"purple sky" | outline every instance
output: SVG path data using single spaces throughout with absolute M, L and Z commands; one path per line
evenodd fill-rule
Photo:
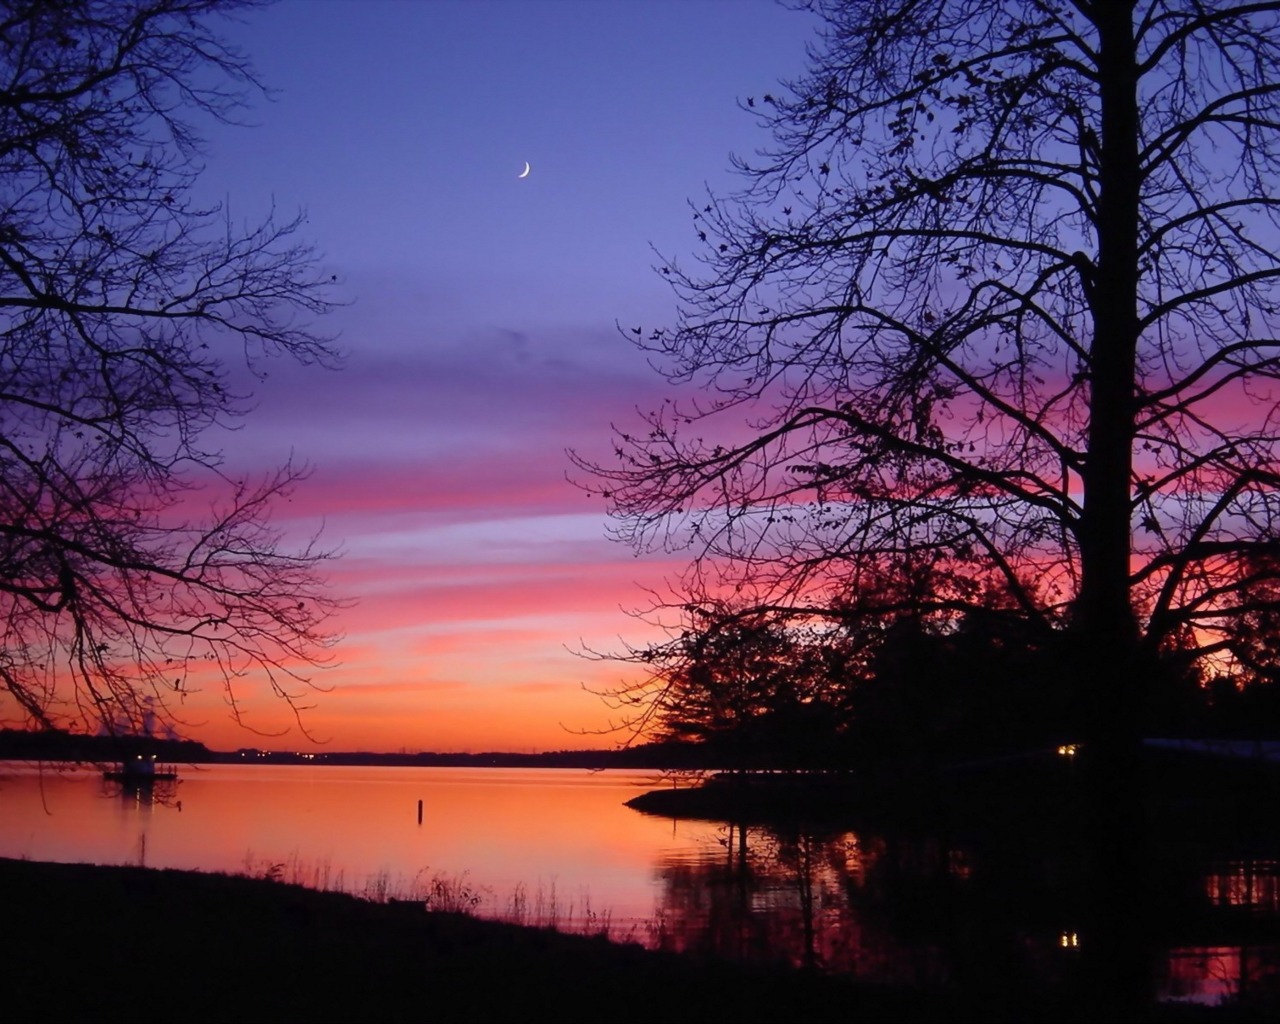
M 617 682 L 626 668 L 587 662 L 570 653 L 581 641 L 600 649 L 640 634 L 621 606 L 637 606 L 670 568 L 605 540 L 601 505 L 566 483 L 565 447 L 607 452 L 612 422 L 625 425 L 664 396 L 664 387 L 613 326 L 669 323 L 675 307 L 650 247 L 688 259 L 697 244 L 688 200 L 733 186 L 728 154 L 748 155 L 768 139 L 737 103 L 800 71 L 814 19 L 764 0 L 284 0 L 234 29 L 277 99 L 253 110 L 254 127 L 212 132 L 203 188 L 240 218 L 307 210 L 307 229 L 351 303 L 329 319 L 349 359 L 338 374 L 273 364 L 245 429 L 226 444 L 235 465 L 276 464 L 293 453 L 316 468 L 285 514 L 302 531 L 324 522 L 324 538 L 347 553 L 331 572 L 335 593 L 359 601 L 342 619 L 341 666 L 318 677 L 331 687 L 309 719 L 314 732 L 338 748 L 537 749 L 609 744 L 618 738 L 575 734 L 605 725 L 605 708 L 581 686 Z M 216 746 L 253 745 L 215 703 L 193 720 L 192 733 Z M 266 730 L 287 724 L 267 697 L 250 701 L 251 724 Z

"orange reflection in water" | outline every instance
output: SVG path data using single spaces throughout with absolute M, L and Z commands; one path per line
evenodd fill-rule
M 1248 1000 L 1260 993 L 1266 993 L 1273 999 L 1280 987 L 1280 954 L 1275 947 L 1220 946 L 1173 949 L 1168 955 L 1161 992 L 1163 999 L 1213 1005 L 1232 1000 Z
M 1206 875 L 1204 884 L 1207 897 L 1212 905 L 1246 909 L 1263 914 L 1280 914 L 1280 860 L 1248 858 L 1228 861 L 1217 866 Z
M 241 776 L 221 771 L 216 779 L 191 778 L 183 804 L 190 812 L 217 824 L 218 849 L 203 852 L 225 863 L 246 857 L 297 857 L 318 869 L 388 873 L 406 883 L 423 872 L 469 873 L 471 878 L 498 890 L 596 876 L 599 866 L 632 861 L 653 841 L 655 825 L 621 806 L 636 791 L 628 779 L 609 786 L 584 771 L 507 771 L 499 769 L 400 769 L 318 767 L 313 769 L 253 768 Z M 418 801 L 422 801 L 423 819 L 418 825 Z
M 711 826 L 691 824 L 673 830 L 672 823 L 639 815 L 624 806 L 625 800 L 655 783 L 652 773 L 592 773 L 580 770 L 441 769 L 220 765 L 183 768 L 181 782 L 166 806 L 107 788 L 92 772 L 10 775 L 3 781 L 7 813 L 0 817 L 0 856 L 200 869 L 260 874 L 318 887 L 411 896 L 437 878 L 460 880 L 486 894 L 481 913 L 502 915 L 517 891 L 529 902 L 556 900 L 561 916 L 588 906 L 619 919 L 650 919 L 657 893 L 652 873 L 653 851 L 695 843 Z M 421 825 L 417 816 L 418 800 L 424 805 Z

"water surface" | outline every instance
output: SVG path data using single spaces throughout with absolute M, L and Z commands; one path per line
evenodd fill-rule
M 242 765 L 185 766 L 176 788 L 126 792 L 89 769 L 67 771 L 11 761 L 0 765 L 0 855 L 41 860 L 125 864 L 273 875 L 284 880 L 356 892 L 380 888 L 403 897 L 435 879 L 461 884 L 480 896 L 479 912 L 502 915 L 514 898 L 549 907 L 553 894 L 560 914 L 611 913 L 618 924 L 650 921 L 662 886 L 652 871 L 653 857 L 677 861 L 697 855 L 716 835 L 715 825 L 664 821 L 634 813 L 623 802 L 655 784 L 655 773 L 553 769 L 484 769 Z
M 1078 895 L 1062 884 L 1067 861 L 1056 837 L 961 839 L 827 827 L 818 831 L 768 829 L 646 816 L 623 806 L 632 795 L 665 783 L 652 772 L 539 769 L 220 765 L 184 768 L 178 785 L 139 793 L 105 781 L 95 772 L 0 761 L 0 856 L 236 872 L 370 896 L 422 899 L 439 908 L 607 934 L 653 946 L 799 964 L 904 984 L 1002 985 L 1019 974 L 1051 979 L 1070 975 L 1079 954 Z M 1224 847 L 1195 843 L 1188 828 L 1186 842 L 1165 844 L 1149 879 L 1160 893 L 1164 919 L 1150 951 L 1154 976 L 1164 997 L 1209 1002 L 1277 983 L 1280 954 L 1280 854 L 1267 839 Z

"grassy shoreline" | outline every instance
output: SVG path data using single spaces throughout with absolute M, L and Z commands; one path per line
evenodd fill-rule
M 1045 1021 L 1077 1018 L 1069 1004 L 1053 1001 L 965 1004 L 941 992 L 887 989 L 839 977 L 660 953 L 594 938 L 440 912 L 427 913 L 420 904 L 371 902 L 345 893 L 318 891 L 263 878 L 127 866 L 44 863 L 0 858 L 0 900 L 7 926 L 0 930 L 0 1017 L 11 1020 L 104 1021 L 442 1021 L 727 1021 Z M 1153 1020 L 1249 1019 L 1202 1008 L 1164 1007 Z
M 0 945 L 5 1019 L 76 1021 L 674 1021 L 879 1020 L 964 1019 L 921 995 L 858 989 L 851 981 L 649 952 L 637 946 L 445 913 L 427 913 L 418 904 L 383 904 L 258 878 L 197 872 L 0 859 L 0 903 L 7 919 Z

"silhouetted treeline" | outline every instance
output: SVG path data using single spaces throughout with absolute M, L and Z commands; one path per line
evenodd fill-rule
M 536 753 L 497 752 L 463 753 L 440 752 L 394 753 L 351 751 L 310 752 L 241 748 L 234 751 L 215 751 L 196 741 L 80 735 L 59 731 L 0 730 L 0 759 L 106 763 L 116 762 L 140 754 L 176 764 L 242 763 L 406 766 L 413 767 L 555 767 L 593 769 L 616 768 L 671 770 L 717 769 L 731 766 L 711 749 L 696 744 L 676 742 L 641 743 L 624 749 L 571 750 Z
M 172 740 L 141 736 L 117 736 L 76 734 L 58 730 L 27 731 L 0 729 L 0 759 L 66 761 L 74 762 L 107 763 L 130 759 L 138 755 L 155 757 L 165 762 L 194 764 L 211 762 L 218 757 L 203 744 L 190 740 Z
M 1081 654 L 1069 631 L 1048 631 L 1011 610 L 991 607 L 948 618 L 903 614 L 847 626 L 838 622 L 802 622 L 765 615 L 726 615 L 707 619 L 669 644 L 644 653 L 658 669 L 641 699 L 651 701 L 661 736 L 700 743 L 726 764 L 739 767 L 818 768 L 888 765 L 920 770 L 963 761 L 1079 743 L 1088 715 Z M 1280 738 L 1280 681 L 1260 673 L 1202 678 L 1201 670 L 1176 647 L 1151 654 L 1134 682 L 1141 695 L 1140 724 L 1144 737 Z
M 418 767 L 476 767 L 686 770 L 711 770 L 735 767 L 736 761 L 713 748 L 691 742 L 664 741 L 631 745 L 623 749 L 566 750 L 535 753 L 491 751 L 487 752 L 417 752 L 382 753 L 363 751 L 304 753 L 242 749 L 230 754 L 218 753 L 211 759 L 223 762 L 257 763 L 352 765 L 376 765 Z

